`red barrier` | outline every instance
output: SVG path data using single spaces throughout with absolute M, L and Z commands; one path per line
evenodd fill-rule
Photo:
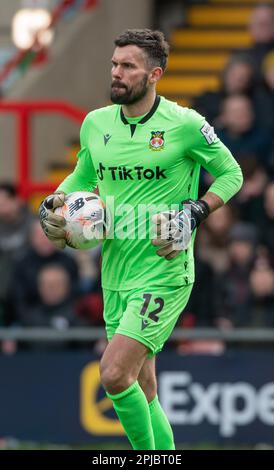
M 33 114 L 40 113 L 46 113 L 61 114 L 77 122 L 81 123 L 88 112 L 65 102 L 57 101 L 42 101 L 28 102 L 6 101 L 0 101 L 0 112 L 6 112 L 15 114 L 17 118 L 17 129 L 16 136 L 17 144 L 16 173 L 15 177 L 19 194 L 23 199 L 27 199 L 31 193 L 38 192 L 50 192 L 55 189 L 56 184 L 37 182 L 32 179 L 31 172 L 31 139 L 32 135 L 31 130 L 31 118 Z

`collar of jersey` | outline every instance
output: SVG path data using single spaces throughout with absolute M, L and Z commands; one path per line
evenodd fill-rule
M 122 121 L 125 125 L 134 124 L 143 124 L 147 122 L 153 115 L 156 111 L 159 105 L 160 101 L 160 96 L 156 95 L 154 103 L 152 107 L 148 113 L 142 116 L 135 117 L 131 118 L 129 117 L 125 117 L 121 105 L 120 112 L 120 116 Z

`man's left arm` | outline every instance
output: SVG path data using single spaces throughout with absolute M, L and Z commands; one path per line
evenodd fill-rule
M 215 133 L 214 128 L 208 124 L 206 120 L 192 109 L 189 113 L 190 118 L 187 124 L 189 127 L 188 131 L 190 136 L 189 143 L 188 156 L 192 159 L 200 164 L 209 173 L 213 176 L 215 180 L 211 185 L 207 193 L 201 199 L 207 202 L 211 212 L 212 212 L 227 202 L 239 191 L 243 183 L 243 177 L 241 169 L 229 150 L 220 140 Z
M 157 253 L 167 259 L 172 259 L 178 255 L 182 250 L 186 249 L 190 242 L 192 233 L 209 214 L 223 205 L 239 191 L 243 182 L 243 177 L 241 169 L 229 150 L 218 138 L 215 133 L 213 128 L 206 122 L 204 118 L 194 111 L 190 109 L 188 122 L 184 126 L 188 136 L 188 144 L 187 153 L 188 157 L 197 162 L 211 174 L 216 179 L 211 185 L 207 193 L 198 200 L 189 199 L 182 201 L 182 210 L 177 214 L 167 218 L 167 214 L 160 214 L 153 219 L 157 227 L 158 237 L 153 240 L 153 244 L 160 247 Z

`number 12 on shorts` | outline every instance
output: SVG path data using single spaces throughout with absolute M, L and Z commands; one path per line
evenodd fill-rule
M 162 298 L 158 297 L 156 299 L 152 299 L 152 294 L 148 293 L 144 293 L 146 294 L 143 294 L 144 302 L 141 309 L 140 313 L 143 317 L 145 315 L 148 309 L 151 302 L 154 302 L 154 305 L 158 306 L 157 308 L 150 312 L 149 311 L 148 318 L 150 319 L 157 323 L 159 320 L 158 314 L 159 316 L 159 314 L 162 310 L 164 306 L 164 301 Z M 145 318 L 143 321 L 142 319 L 142 330 L 147 327 L 149 323 Z

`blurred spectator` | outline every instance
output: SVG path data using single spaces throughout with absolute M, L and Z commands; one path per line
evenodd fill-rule
M 31 214 L 27 206 L 20 199 L 17 195 L 15 187 L 11 184 L 7 183 L 0 183 L 0 277 L 1 281 L 0 286 L 0 324 L 4 322 L 4 312 L 7 307 L 6 302 L 14 261 L 25 252 L 29 243 L 29 236 L 32 218 Z
M 242 188 L 235 199 L 234 203 L 237 204 L 238 213 L 241 220 L 250 222 L 258 225 L 263 216 L 263 193 L 268 180 L 267 172 L 263 168 L 256 166 L 256 162 L 254 160 L 244 160 L 241 164 L 244 176 L 244 183 Z
M 103 317 L 103 300 L 100 277 L 101 271 L 101 246 L 99 246 L 91 250 L 74 250 L 74 257 L 78 265 L 79 273 L 79 294 L 80 296 L 77 302 L 77 312 L 80 317 L 86 320 L 89 325 L 98 326 L 104 324 Z
M 251 313 L 252 300 L 249 282 L 249 278 L 255 257 L 257 241 L 257 233 L 255 227 L 250 224 L 240 222 L 234 225 L 230 232 L 228 249 L 229 259 L 229 267 L 223 275 L 218 277 L 215 291 L 216 295 L 216 309 L 218 316 L 216 324 L 219 328 L 245 327 L 250 326 L 252 322 Z
M 104 326 L 103 313 L 103 299 L 101 291 L 97 291 L 86 295 L 78 299 L 77 306 L 77 313 L 80 319 L 82 319 L 91 326 Z
M 261 256 L 256 260 L 255 265 L 250 274 L 250 283 L 252 299 L 251 309 L 252 313 L 252 325 L 256 327 L 274 327 L 274 271 L 266 257 Z
M 184 316 L 192 315 L 192 326 L 203 327 L 212 327 L 215 321 L 214 300 L 212 294 L 214 291 L 214 272 L 210 264 L 202 260 L 197 255 L 195 263 L 195 282 L 191 296 L 186 309 L 186 313 L 183 314 L 182 319 L 182 324 L 186 323 L 185 322 Z
M 169 38 L 171 32 L 178 27 L 182 27 L 185 23 L 185 6 L 186 0 L 169 0 L 168 2 L 165 0 L 154 0 L 153 16 L 154 20 L 154 28 L 162 31 L 167 39 Z
M 274 132 L 274 50 L 265 56 L 262 66 L 262 82 L 261 86 L 258 90 L 257 94 L 259 106 L 256 111 L 257 115 L 257 119 L 261 126 L 269 127 Z
M 222 111 L 218 121 L 222 127 L 217 132 L 219 137 L 222 141 L 230 150 L 235 158 L 242 164 L 245 159 L 244 165 L 248 166 L 249 164 L 254 165 L 254 160 L 257 165 L 267 168 L 270 163 L 271 150 L 273 138 L 271 132 L 255 125 L 255 116 L 251 101 L 245 95 L 234 95 L 225 99 L 222 106 Z
M 261 69 L 262 62 L 267 53 L 274 49 L 274 10 L 272 5 L 259 5 L 255 7 L 252 13 L 250 23 L 250 32 L 253 40 L 253 44 L 250 48 L 245 50 L 252 59 L 255 65 L 255 69 L 258 75 Z
M 73 326 L 79 323 L 75 312 L 74 299 L 72 292 L 71 280 L 68 272 L 61 264 L 50 264 L 41 268 L 38 273 L 37 282 L 38 299 L 35 305 L 25 310 L 20 310 L 20 317 L 17 318 L 19 324 L 23 326 L 42 327 L 52 327 L 59 330 L 67 329 L 69 326 Z
M 101 245 L 91 250 L 73 250 L 72 254 L 74 258 L 77 263 L 79 272 L 79 294 L 88 294 L 92 292 L 96 292 L 101 291 L 101 285 L 100 278 L 101 272 L 100 267 L 101 249 Z
M 31 307 L 35 306 L 39 298 L 39 295 L 37 282 L 38 274 L 42 268 L 50 264 L 60 265 L 68 274 L 71 282 L 72 294 L 76 295 L 78 288 L 78 269 L 75 260 L 65 252 L 59 251 L 53 245 L 44 234 L 40 226 L 39 221 L 35 220 L 32 225 L 30 239 L 30 248 L 15 264 L 10 286 L 9 313 L 7 320 L 8 323 L 15 323 L 26 315 L 28 311 Z
M 65 330 L 72 326 L 82 326 L 87 324 L 77 316 L 75 306 L 75 299 L 73 294 L 72 283 L 69 273 L 61 264 L 49 264 L 44 266 L 39 270 L 37 278 L 37 284 L 38 298 L 34 305 L 30 306 L 26 309 L 20 309 L 17 311 L 18 315 L 16 319 L 16 323 L 21 326 L 28 327 L 50 327 L 60 331 Z M 67 341 L 57 342 L 48 341 L 36 343 L 28 343 L 28 348 L 35 349 L 61 349 L 71 344 Z
M 197 249 L 198 256 L 209 264 L 215 273 L 221 273 L 228 269 L 229 263 L 229 254 L 227 249 L 228 243 L 228 236 L 232 226 L 235 216 L 231 205 L 226 204 L 210 215 L 210 216 L 200 228 L 197 234 L 196 251 Z
M 258 224 L 260 228 L 261 241 L 267 248 L 272 258 L 272 262 L 274 263 L 274 180 L 267 185 L 264 194 L 262 211 L 258 215 Z
M 274 89 L 274 50 L 267 54 L 263 62 L 262 69 L 265 74 L 265 80 L 270 90 L 273 91 Z
M 27 206 L 20 199 L 17 195 L 15 187 L 11 184 L 7 183 L 0 183 L 0 252 L 8 253 L 15 257 L 18 253 L 22 254 L 22 250 L 26 249 L 28 245 L 28 240 L 32 218 L 31 214 Z
M 255 107 L 256 96 L 255 79 L 254 81 L 255 74 L 254 65 L 251 59 L 247 55 L 239 54 L 238 55 L 232 56 L 228 62 L 222 74 L 220 90 L 215 92 L 211 91 L 207 91 L 194 99 L 193 104 L 193 108 L 197 110 L 200 114 L 204 115 L 210 123 L 217 124 L 216 119 L 220 115 L 222 102 L 228 96 L 236 94 L 243 94 L 248 96 L 253 101 Z
M 195 265 L 195 282 L 191 296 L 185 310 L 179 320 L 177 327 L 190 328 L 196 327 L 203 328 L 215 327 L 216 315 L 214 297 L 213 293 L 215 289 L 214 282 L 214 272 L 210 264 L 201 260 L 198 255 L 196 256 Z M 216 340 L 180 340 L 176 342 L 176 352 L 183 353 L 217 354 L 224 352 L 224 342 Z

